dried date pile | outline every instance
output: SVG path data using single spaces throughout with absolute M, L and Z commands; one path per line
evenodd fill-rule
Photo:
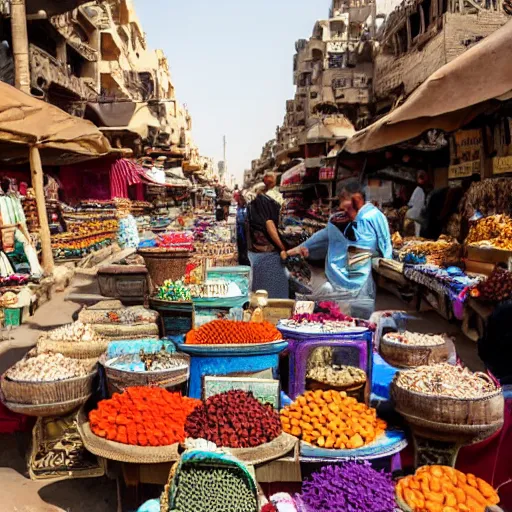
M 205 439 L 214 443 L 219 447 L 242 448 L 255 447 L 273 440 L 279 436 L 282 431 L 279 416 L 272 406 L 264 405 L 255 398 L 252 393 L 238 390 L 233 390 L 209 398 L 193 412 L 188 416 L 185 428 L 188 436 L 197 439 Z
M 488 278 L 477 286 L 471 293 L 472 296 L 488 301 L 499 302 L 509 299 L 512 295 L 512 273 L 499 267 L 496 267 Z

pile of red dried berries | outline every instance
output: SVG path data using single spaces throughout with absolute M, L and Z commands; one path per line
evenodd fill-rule
M 211 397 L 188 416 L 185 429 L 188 436 L 196 439 L 201 438 L 213 442 L 219 447 L 242 448 L 255 447 L 273 440 L 281 434 L 282 430 L 278 413 L 269 405 L 264 405 L 255 398 L 252 393 L 238 390 L 234 390 Z

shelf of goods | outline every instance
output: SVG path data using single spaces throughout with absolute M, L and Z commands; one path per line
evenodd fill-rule
M 67 226 L 67 232 L 54 235 L 50 238 L 54 255 L 58 259 L 81 257 L 87 254 L 113 242 L 116 238 L 119 225 L 117 219 L 108 217 L 108 215 L 101 214 L 81 213 L 68 213 L 63 215 Z

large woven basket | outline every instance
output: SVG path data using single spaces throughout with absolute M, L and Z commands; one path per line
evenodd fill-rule
M 4 402 L 4 405 L 12 412 L 34 417 L 53 417 L 65 415 L 75 411 L 87 402 L 91 395 L 86 395 L 86 396 L 76 399 L 64 402 L 50 404 L 34 405 L 21 404 L 9 402 Z
M 92 393 L 93 381 L 97 374 L 97 370 L 95 369 L 90 373 L 84 377 L 80 377 L 58 381 L 46 382 L 38 382 L 14 381 L 7 378 L 4 373 L 0 380 L 0 384 L 4 399 L 8 403 L 31 405 L 40 405 L 57 404 L 74 400 L 82 399 L 88 396 Z
M 54 341 L 49 339 L 43 335 L 39 339 L 37 343 L 37 351 L 40 353 L 49 352 L 56 353 L 60 353 L 65 356 L 83 360 L 92 359 L 97 359 L 107 350 L 108 346 L 109 340 L 93 341 Z
M 181 279 L 185 276 L 187 264 L 192 255 L 190 251 L 160 252 L 149 250 L 139 249 L 138 253 L 144 258 L 152 282 L 155 287 L 162 286 L 166 280 L 170 280 L 175 281 Z
M 414 346 L 392 341 L 385 334 L 381 339 L 379 347 L 380 354 L 387 363 L 397 368 L 411 368 L 436 364 L 446 362 L 449 357 L 449 349 L 446 339 L 444 344 L 433 346 Z
M 504 422 L 504 399 L 501 389 L 480 399 L 461 399 L 445 397 L 432 396 L 404 389 L 396 385 L 396 375 L 391 386 L 391 397 L 395 405 L 395 410 L 405 418 L 417 433 L 426 437 L 442 441 L 455 441 L 464 439 L 464 443 L 484 439 L 501 428 Z
M 118 339 L 131 339 L 148 338 L 152 336 L 159 336 L 159 326 L 155 323 L 142 323 L 140 324 L 127 325 L 117 324 L 92 324 L 91 326 L 97 334 L 104 338 L 108 338 L 109 340 Z
M 395 499 L 397 504 L 399 508 L 402 512 L 414 512 L 400 497 L 396 496 L 395 495 Z M 490 507 L 486 507 L 485 512 L 504 512 L 503 509 L 498 506 L 488 506 Z
M 79 412 L 77 418 L 78 429 L 84 443 L 85 448 L 96 456 L 115 461 L 136 464 L 154 464 L 172 462 L 179 460 L 178 443 L 169 446 L 147 447 L 129 445 L 107 440 L 97 436 L 91 431 L 87 416 L 83 408 Z
M 261 464 L 278 459 L 288 454 L 293 451 L 299 442 L 298 438 L 295 437 L 283 432 L 282 434 L 272 441 L 253 448 L 238 449 L 228 448 L 229 452 L 233 454 L 239 460 L 249 465 L 256 465 Z
M 131 372 L 110 367 L 106 365 L 106 354 L 100 358 L 100 363 L 104 367 L 107 383 L 108 391 L 111 397 L 113 393 L 120 393 L 129 387 L 146 386 L 162 387 L 169 390 L 187 382 L 189 377 L 190 365 L 190 357 L 186 354 L 174 354 L 173 357 L 187 363 L 186 369 L 172 369 L 164 371 L 146 372 Z

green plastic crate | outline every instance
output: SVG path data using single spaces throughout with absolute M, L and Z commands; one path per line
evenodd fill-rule
M 22 312 L 22 308 L 4 308 L 4 325 L 7 326 L 17 327 L 17 326 L 21 325 Z

